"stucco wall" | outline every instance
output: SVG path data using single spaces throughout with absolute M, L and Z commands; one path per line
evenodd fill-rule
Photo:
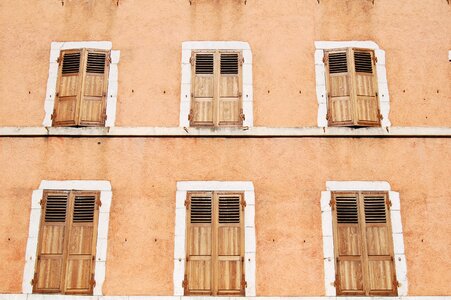
M 98 179 L 111 181 L 113 194 L 109 232 L 106 279 L 104 286 L 104 295 L 172 295 L 172 286 L 176 182 L 183 180 L 244 180 L 254 182 L 256 200 L 257 274 L 257 295 L 314 296 L 324 295 L 321 228 L 320 192 L 325 189 L 326 180 L 384 180 L 391 184 L 392 189 L 400 193 L 402 218 L 409 285 L 409 295 L 449 295 L 451 276 L 448 256 L 451 203 L 451 191 L 449 177 L 451 149 L 447 139 L 309 138 L 237 139 L 207 138 L 52 138 L 0 138 L 1 189 L 0 232 L 0 293 L 20 293 L 22 278 L 32 190 L 36 189 L 42 180 Z
M 409 1 L 375 0 L 374 6 L 370 0 L 321 0 L 319 5 L 315 0 L 304 1 L 294 0 L 275 1 L 271 0 L 248 0 L 245 6 L 243 0 L 193 0 L 191 7 L 188 0 L 120 0 L 117 7 L 117 0 L 44 0 L 39 1 L 11 0 L 0 3 L 0 94 L 0 126 L 40 126 L 44 117 L 44 103 L 49 64 L 50 42 L 57 41 L 109 40 L 113 42 L 113 48 L 122 51 L 119 66 L 119 91 L 117 109 L 117 126 L 177 126 L 180 106 L 181 42 L 189 40 L 235 40 L 249 42 L 253 52 L 254 92 L 254 126 L 316 126 L 317 109 L 314 66 L 314 40 L 373 40 L 385 51 L 391 108 L 390 120 L 394 126 L 445 126 L 449 124 L 451 88 L 449 82 L 451 75 L 451 65 L 448 61 L 448 52 L 451 48 L 451 9 L 445 0 Z

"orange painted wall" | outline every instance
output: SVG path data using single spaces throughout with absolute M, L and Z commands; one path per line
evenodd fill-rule
M 113 48 L 120 50 L 117 126 L 177 126 L 180 106 L 181 58 L 181 42 L 191 40 L 236 40 L 249 42 L 253 51 L 254 97 L 254 118 L 256 126 L 316 126 L 317 110 L 314 65 L 314 40 L 374 40 L 385 51 L 391 104 L 390 118 L 394 126 L 448 126 L 451 112 L 451 65 L 448 61 L 448 52 L 451 48 L 451 9 L 445 0 L 410 1 L 375 0 L 374 6 L 370 0 L 321 0 L 319 5 L 316 0 L 298 1 L 248 0 L 245 6 L 243 0 L 193 0 L 191 7 L 188 0 L 119 0 L 119 7 L 116 0 L 64 0 L 64 7 L 61 0 L 5 0 L 0 6 L 0 126 L 41 126 L 44 116 L 44 102 L 48 74 L 50 45 L 52 41 L 73 41 L 108 40 L 113 42 Z
M 324 296 L 324 283 L 321 228 L 320 192 L 325 189 L 326 180 L 387 180 L 400 195 L 409 284 L 409 295 L 451 295 L 451 266 L 448 258 L 451 203 L 451 187 L 449 183 L 451 148 L 447 139 L 433 138 L 409 139 L 349 138 L 270 138 L 251 139 L 215 138 L 52 138 L 0 138 L 0 200 L 2 205 L 0 211 L 0 293 L 20 293 L 29 223 L 32 190 L 37 189 L 42 180 L 110 180 L 113 188 L 113 196 L 109 229 L 106 280 L 104 286 L 104 295 L 173 295 L 172 287 L 176 182 L 184 180 L 249 180 L 254 183 L 256 195 L 257 268 L 257 295 L 264 296 Z

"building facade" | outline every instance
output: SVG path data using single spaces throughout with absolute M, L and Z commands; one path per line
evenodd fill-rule
M 89 299 L 180 299 L 193 296 L 214 297 L 259 297 L 331 299 L 346 297 L 373 299 L 450 299 L 451 266 L 447 254 L 450 246 L 451 92 L 451 7 L 446 0 L 411 1 L 365 0 L 283 0 L 153 0 L 47 0 L 43 1 L 7 1 L 0 5 L 0 86 L 2 93 L 0 109 L 0 196 L 3 206 L 0 212 L 0 299 Z

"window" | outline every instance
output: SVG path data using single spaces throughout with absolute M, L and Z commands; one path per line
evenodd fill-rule
M 244 295 L 245 284 L 244 275 L 244 209 L 245 205 L 243 193 L 231 192 L 189 192 L 187 196 L 187 254 L 185 279 L 183 284 L 186 295 Z
M 193 77 L 192 84 L 192 99 L 189 117 L 190 122 L 190 126 L 216 126 L 239 125 L 243 125 L 244 116 L 242 106 L 242 65 L 243 61 L 241 52 L 227 50 L 215 51 L 197 51 L 192 54 L 191 61 Z
M 398 284 L 396 278 L 390 214 L 390 204 L 387 192 L 375 191 L 368 192 L 362 191 L 355 192 L 351 191 L 334 191 L 332 195 L 331 205 L 333 217 L 333 231 L 336 279 L 335 284 L 337 295 L 397 295 L 397 288 Z
M 327 104 L 327 118 L 329 126 L 380 126 L 381 116 L 379 106 L 375 59 L 374 51 L 370 50 L 353 48 L 326 50 L 324 60 L 326 68 Z
M 58 71 L 57 90 L 53 115 L 52 114 L 53 126 L 104 126 L 106 118 L 106 99 L 108 84 L 108 78 L 110 58 L 109 51 L 90 49 L 74 49 L 61 51 L 60 57 L 58 61 L 59 65 Z
M 94 276 L 96 251 L 97 227 L 99 217 L 100 191 L 50 190 L 44 190 L 41 205 L 43 212 L 41 216 L 34 276 L 32 281 L 33 293 L 46 293 L 79 294 L 92 295 L 95 283 Z

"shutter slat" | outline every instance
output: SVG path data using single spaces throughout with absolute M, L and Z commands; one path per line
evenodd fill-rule
M 219 199 L 219 223 L 240 223 L 240 197 L 236 196 L 220 196 Z
M 104 53 L 88 53 L 87 63 L 86 70 L 87 73 L 91 73 L 104 74 L 105 70 L 105 66 L 106 54 Z
M 191 209 L 190 218 L 191 223 L 211 223 L 212 211 L 212 206 L 211 197 L 192 196 L 190 205 Z
M 80 64 L 80 54 L 79 52 L 77 53 L 68 53 L 63 56 L 62 70 L 62 74 L 74 74 L 79 72 Z
M 354 54 L 355 71 L 357 72 L 368 73 L 372 74 L 373 70 L 372 66 L 372 62 L 371 53 L 367 52 L 361 52 L 355 51 Z
M 220 70 L 222 75 L 229 74 L 233 75 L 237 75 L 238 73 L 238 64 L 239 66 L 238 58 L 238 54 L 236 53 L 222 53 L 220 57 Z
M 337 218 L 337 223 L 350 224 L 357 224 L 358 222 L 358 217 L 357 198 L 355 197 L 340 196 L 336 196 Z
M 67 205 L 67 196 L 62 196 L 60 195 L 56 196 L 52 195 L 48 195 L 50 196 L 47 196 L 45 212 L 45 222 L 65 222 Z
M 329 71 L 331 74 L 338 73 L 344 73 L 348 72 L 347 63 L 347 57 L 346 52 L 341 52 L 337 53 L 330 53 L 328 57 L 329 57 Z
M 196 58 L 195 63 L 196 61 L 195 72 L 197 74 L 213 74 L 214 67 L 214 58 L 213 54 L 209 53 L 210 54 L 196 54 Z
M 76 196 L 75 198 L 74 207 L 73 220 L 75 223 L 82 222 L 93 222 L 94 217 L 95 203 L 96 198 L 93 194 L 93 196 Z
M 364 198 L 365 221 L 367 223 L 386 223 L 386 218 L 385 197 L 383 196 L 369 196 L 365 195 Z

